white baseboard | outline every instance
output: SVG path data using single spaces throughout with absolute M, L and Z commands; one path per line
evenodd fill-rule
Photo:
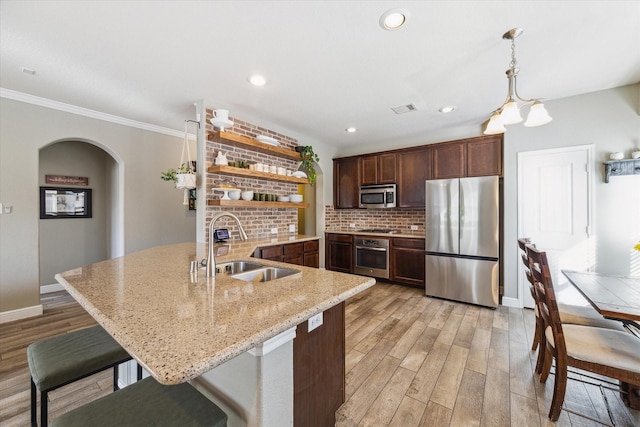
M 522 304 L 518 298 L 504 297 L 502 299 L 502 305 L 507 307 L 522 308 Z
M 22 319 L 42 315 L 43 311 L 43 305 L 37 305 L 35 306 L 27 307 L 15 310 L 0 312 L 0 323 L 4 323 Z
M 45 285 L 40 286 L 40 294 L 45 294 L 59 291 L 63 291 L 64 289 L 62 285 L 58 283 L 55 284 Z

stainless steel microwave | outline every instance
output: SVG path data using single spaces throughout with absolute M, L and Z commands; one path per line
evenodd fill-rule
M 383 185 L 375 185 L 361 186 L 359 194 L 359 208 L 396 208 L 396 197 L 397 193 L 396 188 L 396 184 L 385 184 Z

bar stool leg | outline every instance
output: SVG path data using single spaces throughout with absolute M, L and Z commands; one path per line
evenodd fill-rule
M 32 378 L 31 379 L 31 426 L 33 427 L 37 427 L 37 393 L 35 384 Z
M 140 364 L 136 363 L 137 367 L 137 379 L 138 381 L 142 380 L 143 373 L 142 372 L 142 366 L 141 368 Z
M 48 426 L 48 392 L 46 391 L 42 391 L 40 392 L 41 402 L 41 427 L 45 427 Z

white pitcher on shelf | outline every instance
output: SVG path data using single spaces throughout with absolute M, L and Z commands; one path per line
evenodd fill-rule
M 219 151 L 217 156 L 215 160 L 215 165 L 228 165 L 228 161 L 224 152 L 223 151 Z

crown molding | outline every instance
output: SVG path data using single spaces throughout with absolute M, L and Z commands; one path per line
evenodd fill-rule
M 11 90 L 0 87 L 0 98 L 5 98 L 56 110 L 113 123 L 130 127 L 182 138 L 184 137 L 184 132 L 180 130 L 176 130 L 130 119 L 64 103 Z M 194 134 L 189 134 L 189 139 L 195 140 L 196 138 Z

